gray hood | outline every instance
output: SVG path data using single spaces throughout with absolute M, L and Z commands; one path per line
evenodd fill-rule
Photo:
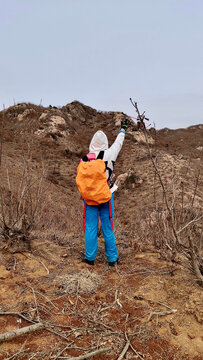
M 90 143 L 89 150 L 91 152 L 97 152 L 102 151 L 108 149 L 108 141 L 107 137 L 103 131 L 99 130 L 94 135 Z

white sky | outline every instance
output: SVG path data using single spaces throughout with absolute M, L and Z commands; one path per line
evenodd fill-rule
M 167 127 L 171 128 L 184 127 L 195 124 L 203 123 L 203 0 L 0 0 L 0 109 L 24 101 L 39 104 L 42 98 L 42 105 L 46 106 L 50 105 L 62 106 L 74 100 L 78 100 L 99 110 L 108 111 L 122 111 L 131 116 L 135 116 L 134 110 L 129 100 L 129 96 L 137 101 L 141 111 L 146 110 L 146 114 L 157 128 Z

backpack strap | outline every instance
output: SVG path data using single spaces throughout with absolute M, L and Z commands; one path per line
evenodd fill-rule
M 111 199 L 109 201 L 109 210 L 110 218 L 111 226 L 111 230 L 113 230 L 113 225 L 112 212 Z
M 97 159 L 99 159 L 103 160 L 104 155 L 104 151 L 100 151 L 97 157 Z
M 89 161 L 88 156 L 86 154 L 82 159 L 82 161 L 86 162 Z
M 86 217 L 86 203 L 84 200 L 84 205 L 83 218 L 83 231 L 85 231 L 85 227 Z

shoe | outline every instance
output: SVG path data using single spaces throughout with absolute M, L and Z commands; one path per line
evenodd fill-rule
M 94 265 L 94 260 L 89 260 L 85 258 L 83 261 L 89 265 Z
M 113 262 L 109 262 L 109 264 L 108 262 L 109 266 L 114 267 L 116 263 L 117 265 L 119 263 L 119 259 L 117 259 L 117 260 Z

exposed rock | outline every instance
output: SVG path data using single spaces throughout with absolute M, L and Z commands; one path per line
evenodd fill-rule
M 41 114 L 39 118 L 40 122 L 41 121 L 47 118 L 48 114 L 48 112 L 45 112 Z
M 133 168 L 130 168 L 127 172 L 118 176 L 115 182 L 115 183 L 119 188 L 122 185 L 131 185 L 130 187 L 134 188 L 135 186 L 140 185 L 143 183 L 143 179 L 136 175 Z
M 132 134 L 135 141 L 139 143 L 146 143 L 146 139 L 144 134 L 142 132 L 136 131 L 130 131 L 128 132 Z M 150 145 L 152 145 L 156 142 L 155 141 L 148 133 L 148 141 Z
M 66 122 L 63 117 L 59 116 L 51 116 L 50 121 L 52 124 L 52 126 L 63 125 L 67 124 L 66 123 Z
M 36 115 L 36 111 L 33 109 L 26 109 L 23 113 L 18 115 L 18 120 L 21 121 L 25 119 L 34 116 L 32 115 Z

